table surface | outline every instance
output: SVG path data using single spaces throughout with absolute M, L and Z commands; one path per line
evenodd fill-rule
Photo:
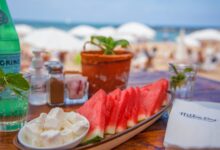
M 154 125 L 153 123 L 153 125 L 126 142 L 115 148 L 117 150 L 122 150 L 126 149 L 127 150 L 131 149 L 134 150 L 155 149 L 159 150 L 164 149 L 163 143 L 166 127 L 167 121 L 167 117 L 162 116 Z M 220 102 L 220 82 L 215 81 L 199 77 L 198 77 L 196 81 L 194 97 L 195 100 L 200 101 L 205 101 Z M 129 79 L 129 86 L 142 86 L 155 80 L 162 78 L 168 78 L 168 73 L 164 72 L 154 72 L 150 73 L 146 72 L 143 72 L 139 73 L 132 73 Z M 17 132 L 13 132 L 9 133 L 0 132 L 0 150 L 7 149 L 7 150 L 16 149 L 12 142 L 13 138 L 17 135 Z M 49 106 L 45 105 L 43 106 L 30 106 L 28 118 L 28 120 L 30 120 L 36 117 L 42 112 L 48 112 L 50 108 Z M 63 108 L 66 111 L 71 111 L 80 106 L 68 106 Z

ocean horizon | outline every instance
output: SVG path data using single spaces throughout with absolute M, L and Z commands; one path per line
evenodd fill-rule
M 190 26 L 178 25 L 180 26 L 174 25 L 151 25 L 145 24 L 148 26 L 152 28 L 157 32 L 156 36 L 154 40 L 157 41 L 175 41 L 177 36 L 179 35 L 179 31 L 182 29 L 184 29 L 186 34 L 190 33 L 194 31 L 203 29 L 208 28 L 220 29 L 220 27 L 218 26 Z M 58 22 L 46 21 L 48 22 L 43 21 L 39 21 L 21 20 L 14 20 L 14 23 L 17 24 L 26 24 L 31 26 L 35 28 L 39 28 L 52 27 L 58 28 L 67 31 L 79 25 L 88 25 L 92 26 L 96 28 L 99 28 L 107 26 L 111 26 L 116 28 L 122 24 L 112 23 L 100 23 L 82 22 Z

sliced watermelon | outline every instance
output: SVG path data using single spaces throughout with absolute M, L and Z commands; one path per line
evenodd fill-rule
M 137 97 L 139 97 L 138 100 L 139 100 L 139 104 L 138 117 L 138 122 L 139 122 L 147 118 L 146 112 L 148 108 L 148 106 L 144 103 L 147 98 L 148 94 L 148 91 L 144 89 L 141 89 L 137 87 L 136 89 L 137 93 Z
M 153 84 L 154 83 L 151 83 L 146 85 L 141 88 L 143 90 L 145 90 L 149 91 Z
M 159 80 L 155 83 L 156 85 L 154 86 L 161 86 L 162 87 L 162 91 L 161 92 L 160 97 L 159 97 L 155 107 L 155 112 L 153 113 L 156 113 L 160 110 L 163 103 L 163 102 L 167 100 L 167 95 L 168 85 L 168 81 L 165 79 L 161 79 Z
M 130 114 L 128 114 L 128 116 L 127 127 L 132 127 L 138 123 L 138 119 L 139 105 L 139 101 L 140 103 L 139 98 L 141 97 L 139 97 L 137 88 L 131 88 L 130 91 L 130 99 L 132 102 L 130 103 L 131 111 L 130 109 Z
M 119 101 L 121 93 L 121 90 L 119 89 L 117 89 L 108 94 L 108 100 L 112 100 L 113 102 L 113 106 L 109 115 L 109 119 L 106 119 L 106 124 L 105 133 L 108 134 L 115 134 L 117 122 L 119 114 L 119 108 L 118 110 Z
M 123 131 L 127 129 L 128 119 L 131 114 L 132 109 L 133 105 L 133 101 L 134 102 L 132 97 L 133 93 L 132 94 L 133 90 L 131 87 L 127 89 L 122 91 L 121 94 L 120 100 L 119 103 L 119 118 L 117 122 L 116 132 L 118 133 Z
M 148 118 L 149 117 L 159 110 L 161 107 L 162 103 L 164 99 L 165 88 L 164 85 L 163 81 L 157 80 L 159 81 L 154 82 L 149 88 L 141 89 L 141 100 L 145 108 L 145 114 Z
M 100 90 L 94 94 L 86 103 L 77 110 L 77 112 L 86 117 L 90 123 L 90 128 L 88 133 L 82 143 L 90 143 L 98 141 L 104 138 L 105 122 L 105 115 L 103 115 L 106 111 L 106 104 L 105 106 L 106 99 L 106 95 L 105 91 L 101 90 Z

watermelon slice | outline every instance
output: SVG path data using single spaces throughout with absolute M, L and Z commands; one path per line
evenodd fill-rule
M 103 115 L 106 111 L 105 103 L 106 101 L 106 95 L 105 91 L 101 90 L 100 90 L 94 94 L 86 103 L 77 110 L 77 112 L 86 117 L 90 123 L 90 128 L 88 133 L 82 143 L 86 143 L 84 144 L 95 142 L 101 140 L 103 137 L 104 139 L 105 121 L 105 115 Z
M 148 118 L 149 117 L 159 110 L 160 110 L 162 104 L 165 97 L 166 90 L 164 85 L 165 85 L 164 81 L 160 80 L 157 81 L 150 85 L 150 87 L 146 88 L 142 88 L 141 91 L 141 101 L 143 104 L 145 108 L 145 114 Z
M 119 89 L 117 89 L 115 90 L 110 93 L 109 93 L 107 97 L 108 101 L 111 101 L 109 100 L 113 101 L 113 105 L 112 103 L 113 106 L 109 115 L 109 117 L 105 117 L 109 119 L 106 119 L 106 124 L 105 133 L 108 134 L 115 134 L 117 122 L 119 114 L 119 110 L 117 106 L 119 105 L 119 101 L 121 93 L 121 90 Z
M 153 84 L 154 83 L 151 83 L 146 85 L 141 88 L 143 90 L 145 90 L 149 91 Z
M 155 86 L 161 86 L 162 88 L 161 94 L 160 97 L 159 97 L 155 107 L 155 112 L 153 113 L 156 113 L 160 110 L 163 103 L 163 102 L 167 100 L 167 95 L 168 85 L 168 81 L 165 79 L 160 79 L 162 80 L 158 80 L 155 84 L 157 85 Z
M 119 103 L 119 118 L 117 122 L 116 132 L 118 133 L 123 131 L 127 129 L 128 119 L 131 114 L 131 113 L 133 106 L 133 98 L 132 96 L 134 95 L 133 88 L 131 88 L 131 87 L 127 89 L 122 91 L 121 94 L 120 100 Z
M 130 114 L 128 114 L 128 118 L 127 125 L 128 127 L 132 127 L 138 123 L 138 119 L 139 105 L 139 101 L 140 103 L 139 98 L 140 98 L 138 92 L 137 88 L 131 88 L 130 91 L 130 100 L 133 101 L 129 104 L 131 105 L 130 108 L 131 106 Z
M 148 94 L 148 91 L 144 89 L 141 89 L 137 87 L 136 89 L 137 93 L 137 97 L 139 97 L 138 100 L 139 100 L 139 104 L 138 117 L 138 122 L 139 122 L 147 118 L 146 113 L 146 109 L 148 109 L 148 106 L 144 103 L 147 98 Z

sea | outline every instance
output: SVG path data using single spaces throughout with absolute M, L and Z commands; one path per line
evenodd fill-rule
M 152 28 L 157 32 L 156 36 L 154 39 L 154 41 L 160 42 L 167 41 L 175 41 L 181 29 L 183 29 L 184 30 L 186 34 L 190 33 L 194 31 L 209 28 L 220 29 L 220 27 L 202 26 L 171 26 L 173 25 L 167 26 L 160 26 L 157 25 L 153 26 L 149 26 Z M 105 23 L 101 24 L 95 23 L 73 23 L 55 22 L 49 22 L 33 21 L 15 20 L 15 24 L 26 24 L 31 26 L 35 28 L 39 28 L 52 27 L 58 28 L 66 31 L 70 30 L 70 29 L 80 25 L 88 25 L 92 26 L 96 28 L 99 28 L 107 26 L 111 26 L 116 28 L 120 26 L 122 24 L 109 24 Z

